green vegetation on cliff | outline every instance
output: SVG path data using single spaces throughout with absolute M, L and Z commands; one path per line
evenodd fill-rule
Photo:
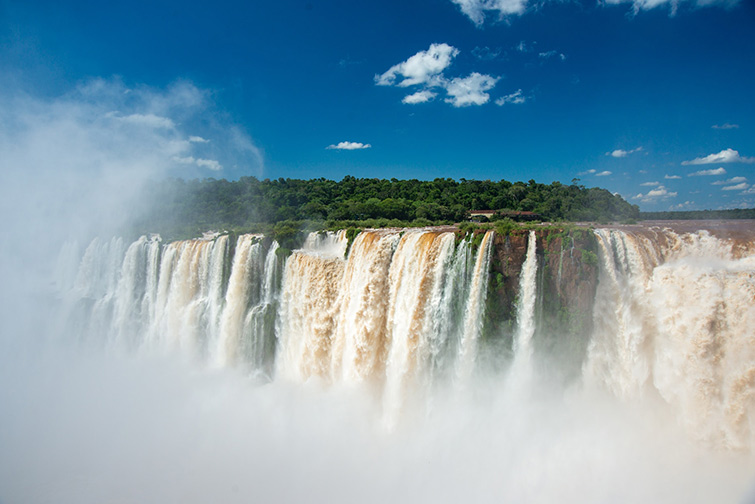
M 319 228 L 351 227 L 374 227 L 445 224 L 464 221 L 472 210 L 507 210 L 513 212 L 534 212 L 547 221 L 623 221 L 638 218 L 639 208 L 602 188 L 587 188 L 581 185 L 566 185 L 556 182 L 547 185 L 533 181 L 523 182 L 438 179 L 432 181 L 385 179 L 362 179 L 346 176 L 340 182 L 325 179 L 299 180 L 295 179 L 259 180 L 253 177 L 244 177 L 236 181 L 209 179 L 188 181 L 173 179 L 157 182 L 150 187 L 148 196 L 152 206 L 137 227 L 173 235 L 193 234 L 200 230 L 215 229 L 256 229 L 262 232 L 271 227 L 281 227 L 282 222 L 299 223 L 307 220 Z

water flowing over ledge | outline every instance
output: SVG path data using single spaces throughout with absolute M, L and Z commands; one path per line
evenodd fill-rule
M 74 335 L 84 344 L 146 354 L 179 353 L 212 367 L 244 369 L 262 381 L 368 386 L 379 392 L 383 417 L 394 426 L 407 402 L 451 383 L 462 393 L 473 376 L 494 373 L 504 382 L 526 384 L 540 376 L 556 376 L 564 385 L 599 389 L 621 401 L 660 400 L 675 412 L 677 420 L 690 437 L 723 449 L 752 451 L 755 434 L 755 244 L 750 240 L 730 239 L 703 231 L 678 233 L 668 229 L 601 229 L 568 233 L 548 229 L 497 237 L 492 231 L 463 238 L 451 229 L 365 230 L 349 245 L 346 233 L 311 233 L 302 247 L 286 257 L 276 243 L 260 235 L 220 236 L 163 244 L 155 237 L 143 237 L 129 245 L 118 238 L 94 241 L 79 255 L 71 245 L 62 252 L 58 285 L 61 302 L 55 324 L 62 339 Z

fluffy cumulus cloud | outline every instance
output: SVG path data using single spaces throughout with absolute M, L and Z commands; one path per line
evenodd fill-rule
M 733 149 L 729 148 L 717 153 L 687 161 L 683 161 L 681 165 L 700 165 L 726 163 L 755 163 L 755 157 L 746 157 L 740 156 L 739 152 Z
M 693 207 L 694 207 L 695 203 L 694 201 L 686 200 L 688 201 L 671 206 L 671 210 L 680 210 L 689 209 Z
M 722 190 L 727 191 L 742 191 L 747 189 L 750 187 L 748 183 L 744 182 L 738 184 L 729 186 L 722 187 Z
M 630 150 L 617 149 L 611 152 L 607 152 L 606 155 L 616 158 L 623 158 L 628 156 L 631 154 L 639 152 L 643 150 L 642 146 L 637 148 Z
M 497 99 L 495 103 L 500 106 L 507 104 L 522 104 L 526 102 L 526 98 L 523 94 L 521 89 L 519 89 L 513 93 L 504 96 Z
M 666 174 L 664 177 L 665 179 L 670 180 L 677 180 L 682 178 L 682 177 L 678 175 L 674 175 Z
M 458 5 L 463 13 L 478 27 L 483 25 L 487 14 L 493 14 L 499 20 L 512 15 L 521 15 L 527 10 L 527 0 L 452 0 L 452 2 Z
M 657 181 L 652 181 L 650 182 L 645 182 L 640 184 L 641 186 L 645 186 L 650 187 L 658 186 L 661 184 Z
M 343 141 L 336 144 L 329 145 L 326 149 L 335 150 L 361 150 L 371 148 L 371 144 L 367 143 Z
M 731 129 L 735 129 L 740 128 L 738 124 L 725 123 L 721 125 L 714 125 L 713 124 L 712 129 L 726 130 Z
M 578 176 L 589 175 L 593 175 L 597 177 L 602 177 L 612 175 L 612 171 L 604 171 L 598 172 L 598 171 L 594 169 L 590 169 L 585 171 L 580 172 L 577 174 Z
M 449 97 L 444 100 L 448 103 L 450 103 L 455 107 L 460 107 L 472 105 L 481 105 L 487 103 L 490 97 L 487 91 L 493 88 L 499 79 L 494 77 L 475 72 L 464 78 L 455 78 L 448 82 L 445 87 Z
M 451 63 L 454 58 L 459 54 L 459 50 L 447 44 L 432 44 L 427 51 L 420 51 L 406 60 L 393 66 L 387 71 L 374 77 L 376 84 L 386 86 L 395 85 L 402 87 L 432 83 Z
M 713 176 L 722 175 L 727 173 L 723 166 L 715 169 L 702 170 L 692 173 L 688 174 L 688 176 Z
M 429 90 L 422 90 L 406 96 L 402 99 L 402 103 L 409 104 L 413 104 L 424 103 L 433 100 L 438 94 L 434 92 Z
M 426 103 L 437 97 L 439 91 L 444 91 L 448 95 L 443 101 L 457 107 L 463 107 L 473 105 L 482 105 L 490 101 L 490 96 L 487 92 L 495 86 L 500 78 L 489 75 L 473 72 L 465 77 L 456 77 L 450 78 L 443 74 L 458 54 L 459 50 L 447 44 L 432 44 L 428 50 L 419 52 L 404 61 L 393 66 L 385 72 L 374 76 L 375 84 L 382 86 L 388 86 L 407 87 L 416 86 L 420 89 L 404 97 L 401 103 L 410 104 Z
M 678 193 L 669 191 L 662 185 L 656 188 L 651 190 L 647 194 L 640 193 L 632 198 L 646 203 L 677 197 Z
M 733 177 L 729 179 L 716 181 L 711 183 L 713 185 L 722 185 L 737 184 L 748 181 L 746 177 L 738 176 L 737 177 Z

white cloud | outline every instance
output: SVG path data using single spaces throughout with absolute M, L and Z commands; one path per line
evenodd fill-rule
M 622 158 L 627 156 L 633 153 L 639 152 L 643 150 L 641 146 L 631 150 L 627 150 L 617 149 L 611 152 L 607 152 L 606 155 L 609 155 L 615 158 Z
M 219 171 L 222 169 L 222 165 L 216 160 L 197 158 L 191 156 L 181 157 L 177 156 L 172 159 L 177 163 L 189 165 L 193 165 L 197 166 L 201 168 L 207 168 L 214 171 Z
M 554 50 L 553 50 L 545 52 L 541 52 L 538 54 L 539 58 L 544 59 L 549 59 L 554 57 L 558 57 L 561 61 L 565 61 L 566 60 L 566 56 L 564 54 Z
M 450 103 L 455 107 L 460 107 L 472 105 L 481 105 L 489 101 L 489 94 L 486 92 L 493 88 L 499 79 L 499 78 L 474 72 L 465 78 L 454 78 L 445 85 L 446 90 L 450 97 L 445 99 L 446 103 Z
M 651 190 L 646 194 L 640 193 L 633 197 L 633 199 L 637 199 L 643 202 L 650 202 L 675 197 L 679 194 L 676 192 L 669 192 L 665 187 L 661 185 L 656 188 Z
M 444 70 L 450 65 L 453 58 L 460 53 L 457 49 L 447 44 L 432 44 L 428 50 L 419 52 L 407 60 L 392 67 L 387 72 L 375 76 L 376 85 L 405 87 L 414 86 L 422 86 L 420 90 L 404 97 L 401 102 L 408 104 L 423 103 L 435 98 L 438 94 L 432 89 L 440 89 L 445 90 L 448 96 L 444 101 L 456 107 L 486 104 L 491 97 L 486 93 L 495 86 L 500 78 L 489 75 L 474 72 L 466 77 L 458 77 L 450 79 L 443 75 Z
M 522 52 L 528 52 L 532 50 L 530 46 L 523 40 L 518 43 L 516 47 L 517 51 Z
M 189 138 L 189 142 L 196 143 L 208 143 L 211 141 L 198 136 L 190 136 Z
M 712 129 L 722 129 L 720 130 L 736 129 L 740 127 L 738 126 L 740 125 L 736 124 L 725 123 L 721 125 L 714 125 L 713 124 Z
M 201 167 L 208 168 L 214 171 L 218 171 L 222 169 L 222 165 L 216 160 L 206 159 L 200 159 L 202 158 L 196 160 L 197 166 Z
M 677 175 L 672 175 L 666 174 L 664 177 L 665 179 L 670 180 L 677 180 L 682 178 L 681 176 Z
M 721 151 L 721 152 L 703 157 L 694 159 L 690 161 L 683 161 L 681 165 L 699 165 L 725 163 L 755 163 L 755 157 L 743 157 L 735 150 L 730 148 Z
M 497 99 L 495 103 L 500 106 L 504 105 L 508 103 L 515 104 L 522 104 L 526 102 L 527 98 L 523 94 L 521 89 L 519 89 L 513 93 L 504 96 Z
M 414 85 L 428 84 L 439 76 L 451 63 L 454 57 L 459 54 L 459 50 L 447 44 L 432 44 L 427 51 L 421 51 L 412 56 L 405 61 L 395 65 L 383 74 L 374 76 L 377 85 L 406 87 Z M 401 80 L 397 84 L 396 81 L 400 76 Z
M 642 186 L 647 186 L 652 187 L 660 185 L 661 184 L 657 181 L 653 181 L 651 182 L 647 182 L 639 184 Z
M 740 3 L 740 0 L 602 0 L 607 4 L 611 4 L 615 5 L 622 4 L 631 3 L 635 13 L 650 10 L 655 8 L 668 6 L 673 14 L 681 4 L 695 8 L 711 6 L 731 7 Z
M 359 150 L 371 148 L 371 144 L 366 144 L 359 142 L 355 142 L 343 141 L 336 144 L 330 145 L 325 149 L 346 150 Z
M 721 185 L 736 184 L 748 181 L 746 177 L 738 176 L 737 177 L 733 177 L 729 179 L 716 181 L 711 183 L 713 185 Z
M 612 172 L 610 171 L 601 171 L 603 172 L 596 173 L 595 176 L 600 177 L 604 176 L 608 176 L 612 174 Z
M 424 103 L 430 101 L 436 97 L 438 94 L 429 90 L 422 90 L 406 96 L 402 99 L 402 103 L 409 104 L 413 104 Z
M 462 12 L 469 17 L 472 22 L 479 27 L 484 23 L 487 12 L 492 12 L 497 14 L 499 20 L 511 15 L 520 15 L 524 13 L 527 7 L 527 0 L 450 0 L 454 3 L 460 6 Z
M 688 174 L 688 176 L 709 176 L 722 175 L 727 173 L 723 167 L 720 167 L 716 169 L 701 170 L 693 173 Z
M 589 169 L 591 170 L 582 171 L 584 172 L 580 172 L 576 175 L 580 175 L 595 174 L 596 172 L 596 170 L 594 169 Z
M 684 202 L 676 205 L 673 205 L 669 208 L 672 210 L 680 210 L 692 207 L 696 204 L 694 201 L 689 201 L 689 200 Z
M 742 182 L 742 183 L 731 186 L 722 187 L 721 189 L 725 191 L 744 190 L 745 190 L 749 188 L 749 184 L 745 182 Z

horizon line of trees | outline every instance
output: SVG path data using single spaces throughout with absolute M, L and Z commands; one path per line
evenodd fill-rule
M 174 178 L 152 183 L 147 187 L 147 197 L 151 203 L 139 226 L 146 231 L 163 232 L 178 228 L 201 228 L 206 229 L 237 228 L 252 224 L 272 224 L 284 221 L 357 221 L 375 219 L 408 222 L 420 220 L 436 224 L 448 224 L 467 220 L 471 210 L 501 210 L 534 212 L 547 221 L 624 221 L 637 219 L 640 215 L 639 208 L 605 189 L 578 185 L 576 178 L 570 186 L 557 182 L 544 184 L 533 181 L 521 182 L 437 178 L 431 181 L 345 177 L 340 181 L 319 178 L 306 180 L 285 178 L 260 180 L 254 177 L 243 177 L 235 181 L 213 178 L 188 180 Z

